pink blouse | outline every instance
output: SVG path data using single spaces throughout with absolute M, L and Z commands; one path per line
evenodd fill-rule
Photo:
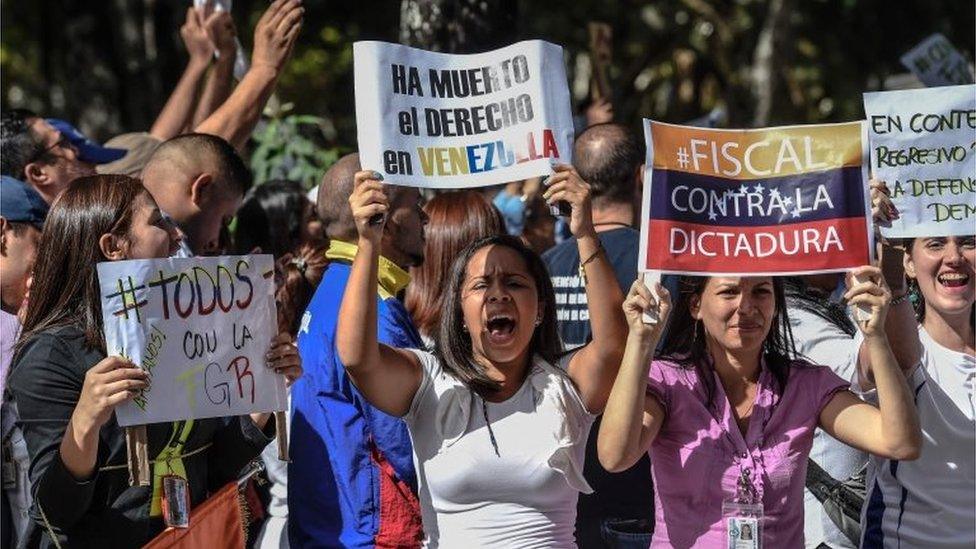
M 706 407 L 706 390 L 695 368 L 684 368 L 672 362 L 655 360 L 650 367 L 648 392 L 659 400 L 666 413 L 666 418 L 650 449 L 655 495 L 655 529 L 651 547 L 724 547 L 726 543 L 722 501 L 734 498 L 741 468 L 750 468 L 753 487 L 762 500 L 764 510 L 763 547 L 803 547 L 803 492 L 809 454 L 820 411 L 837 392 L 847 389 L 850 384 L 839 377 L 829 368 L 795 361 L 791 367 L 785 391 L 776 391 L 773 374 L 764 366 L 759 377 L 756 398 L 746 436 L 742 436 L 721 383 L 715 373 L 712 409 Z

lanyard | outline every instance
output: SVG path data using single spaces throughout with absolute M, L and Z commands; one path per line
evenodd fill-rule
M 167 475 L 176 475 L 187 480 L 186 470 L 182 460 L 182 450 L 195 422 L 191 420 L 174 422 L 173 432 L 167 444 L 159 453 L 153 465 L 153 488 L 150 512 L 150 516 L 160 516 L 162 512 L 161 500 L 162 492 L 162 478 Z

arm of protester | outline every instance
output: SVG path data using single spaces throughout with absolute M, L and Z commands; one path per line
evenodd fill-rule
M 17 404 L 20 425 L 31 457 L 30 469 L 31 493 L 53 527 L 59 530 L 69 529 L 81 519 L 90 507 L 95 493 L 96 468 L 99 460 L 99 436 L 101 428 L 111 417 L 116 406 L 134 397 L 138 390 L 147 386 L 147 374 L 120 357 L 106 357 L 84 372 L 79 365 L 86 363 L 67 342 L 52 334 L 40 334 L 26 344 L 12 370 L 8 382 L 8 388 Z
M 162 110 L 150 129 L 150 135 L 164 141 L 180 134 L 189 123 L 196 103 L 199 83 L 206 71 L 213 53 L 213 48 L 204 28 L 200 13 L 194 7 L 187 8 L 186 21 L 179 31 L 189 54 L 189 60 L 181 77 Z
M 285 378 L 288 387 L 303 374 L 302 362 L 301 357 L 291 335 L 286 332 L 282 332 L 273 338 L 266 356 L 267 361 L 266 366 Z M 267 431 L 266 426 L 270 413 L 255 413 L 249 415 L 256 426 L 260 429 Z
M 261 17 L 255 29 L 251 67 L 226 101 L 194 130 L 200 133 L 208 133 L 222 137 L 238 149 L 242 148 L 259 120 L 265 105 L 272 93 L 285 63 L 290 56 L 301 27 L 304 10 L 300 0 L 276 0 Z
M 600 124 L 608 123 L 612 122 L 614 113 L 612 103 L 606 99 L 594 99 L 586 109 L 585 116 L 588 127 Z
M 224 11 L 217 11 L 208 15 L 204 22 L 204 26 L 219 55 L 211 69 L 193 117 L 192 127 L 198 126 L 229 97 L 232 86 L 234 65 L 236 58 L 236 29 L 230 12 Z
M 921 449 L 921 435 L 917 413 L 910 388 L 889 345 L 885 329 L 891 294 L 886 286 L 880 269 L 875 267 L 861 267 L 853 272 L 869 280 L 853 285 L 848 294 L 850 303 L 870 305 L 872 311 L 869 320 L 857 322 L 864 336 L 864 344 L 871 356 L 873 378 L 878 391 L 879 409 L 862 401 L 849 391 L 841 391 L 835 394 L 820 412 L 820 426 L 832 436 L 851 446 L 881 457 L 899 460 L 917 459 Z
M 376 172 L 367 170 L 355 173 L 355 187 L 349 201 L 359 234 L 357 254 L 353 262 L 338 317 L 336 333 L 336 345 L 339 357 L 352 381 L 363 395 L 372 405 L 388 414 L 400 417 L 407 413 L 422 380 L 421 364 L 414 353 L 380 344 L 377 340 L 377 303 L 378 261 L 386 214 L 389 208 L 389 202 Z M 383 221 L 377 224 L 370 223 L 374 215 L 383 215 Z
M 892 295 L 899 303 L 890 306 L 884 326 L 888 341 L 901 369 L 907 374 L 920 362 L 922 349 L 918 334 L 918 325 L 912 305 L 906 297 L 908 292 L 904 268 L 904 250 L 892 245 L 877 234 L 876 238 L 881 242 L 880 263 L 884 279 Z M 891 202 L 888 190 L 883 181 L 871 180 L 872 213 L 876 227 L 888 224 L 899 216 L 897 210 Z M 862 390 L 868 390 L 874 387 L 870 350 L 867 345 L 862 345 L 859 351 L 858 363 L 859 385 Z
M 603 410 L 619 366 L 627 333 L 627 323 L 621 312 L 623 295 L 610 262 L 598 238 L 592 222 L 590 187 L 571 166 L 557 165 L 543 196 L 550 205 L 562 201 L 569 203 L 572 209 L 569 223 L 571 232 L 577 239 L 580 261 L 583 271 L 593 339 L 571 358 L 567 372 L 578 388 L 587 410 L 597 413 Z
M 639 278 L 633 285 L 623 306 L 629 330 L 622 361 L 605 408 L 597 442 L 598 456 L 603 467 L 612 472 L 620 472 L 634 465 L 647 450 L 660 429 L 665 416 L 664 410 L 657 398 L 647 393 L 648 377 L 653 355 L 670 311 L 670 293 L 661 285 L 657 283 L 656 292 L 661 301 L 655 299 Z M 644 324 L 643 312 L 656 310 L 659 321 L 654 324 Z

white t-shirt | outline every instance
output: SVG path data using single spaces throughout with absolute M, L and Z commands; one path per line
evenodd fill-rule
M 522 387 L 503 403 L 486 402 L 444 371 L 433 354 L 413 349 L 423 365 L 423 379 L 405 419 L 411 435 L 425 535 L 424 547 L 561 548 L 575 547 L 574 533 L 578 492 L 591 492 L 582 474 L 586 441 L 594 416 L 586 411 L 577 391 L 564 370 L 568 357 L 557 367 L 536 358 Z M 490 433 L 485 420 L 485 409 L 490 423 Z
M 921 327 L 918 334 L 924 350 L 921 361 L 908 382 L 914 393 L 923 435 L 923 444 L 920 458 L 914 461 L 897 461 L 871 457 L 867 481 L 868 497 L 862 516 L 864 548 L 973 548 L 976 543 L 976 426 L 974 421 L 973 382 L 976 375 L 976 357 L 952 351 L 934 342 Z
M 861 338 L 854 338 L 832 323 L 809 311 L 791 307 L 788 312 L 796 350 L 815 364 L 829 366 L 841 379 L 852 380 L 857 370 L 857 352 Z M 867 461 L 867 455 L 833 438 L 818 427 L 814 434 L 810 457 L 836 480 L 843 481 L 859 471 Z M 824 510 L 822 503 L 808 489 L 804 488 L 804 525 L 805 547 L 813 549 L 825 543 L 834 548 L 855 548 L 854 544 L 839 530 Z

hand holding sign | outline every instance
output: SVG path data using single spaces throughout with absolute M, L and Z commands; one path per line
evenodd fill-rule
M 386 215 L 389 210 L 389 202 L 381 182 L 382 176 L 376 172 L 369 170 L 364 170 L 356 173 L 354 177 L 355 187 L 349 199 L 350 206 L 354 217 L 360 238 L 365 239 L 374 244 L 379 244 L 382 234 Z
M 549 205 L 553 206 L 561 202 L 568 203 L 571 209 L 569 224 L 571 233 L 576 237 L 596 235 L 592 220 L 592 210 L 590 185 L 581 178 L 573 166 L 558 164 L 553 168 L 556 173 L 548 179 L 548 187 L 543 196 Z
M 88 427 L 96 431 L 108 421 L 116 406 L 133 398 L 149 386 L 149 375 L 143 370 L 138 368 L 130 361 L 117 356 L 110 356 L 100 361 L 87 371 L 81 393 L 72 417 L 80 422 L 82 427 Z
M 860 310 L 865 311 L 870 307 L 870 314 L 858 315 L 858 325 L 865 337 L 884 336 L 884 324 L 889 304 L 891 300 L 891 294 L 878 267 L 868 266 L 861 266 L 848 273 L 847 278 L 848 291 L 844 294 L 843 299 L 852 306 L 857 306 Z
M 646 286 L 642 280 L 638 279 L 633 284 L 623 304 L 623 309 L 629 328 L 631 337 L 634 337 L 643 342 L 651 341 L 655 343 L 660 335 L 671 309 L 670 292 L 658 282 L 655 286 L 653 292 Z M 645 321 L 646 315 L 655 318 L 656 322 L 650 323 Z
M 291 335 L 286 332 L 282 332 L 272 339 L 270 348 L 266 356 L 268 361 L 267 366 L 276 372 L 276 373 L 285 377 L 288 387 L 303 374 L 301 359 L 296 346 Z

